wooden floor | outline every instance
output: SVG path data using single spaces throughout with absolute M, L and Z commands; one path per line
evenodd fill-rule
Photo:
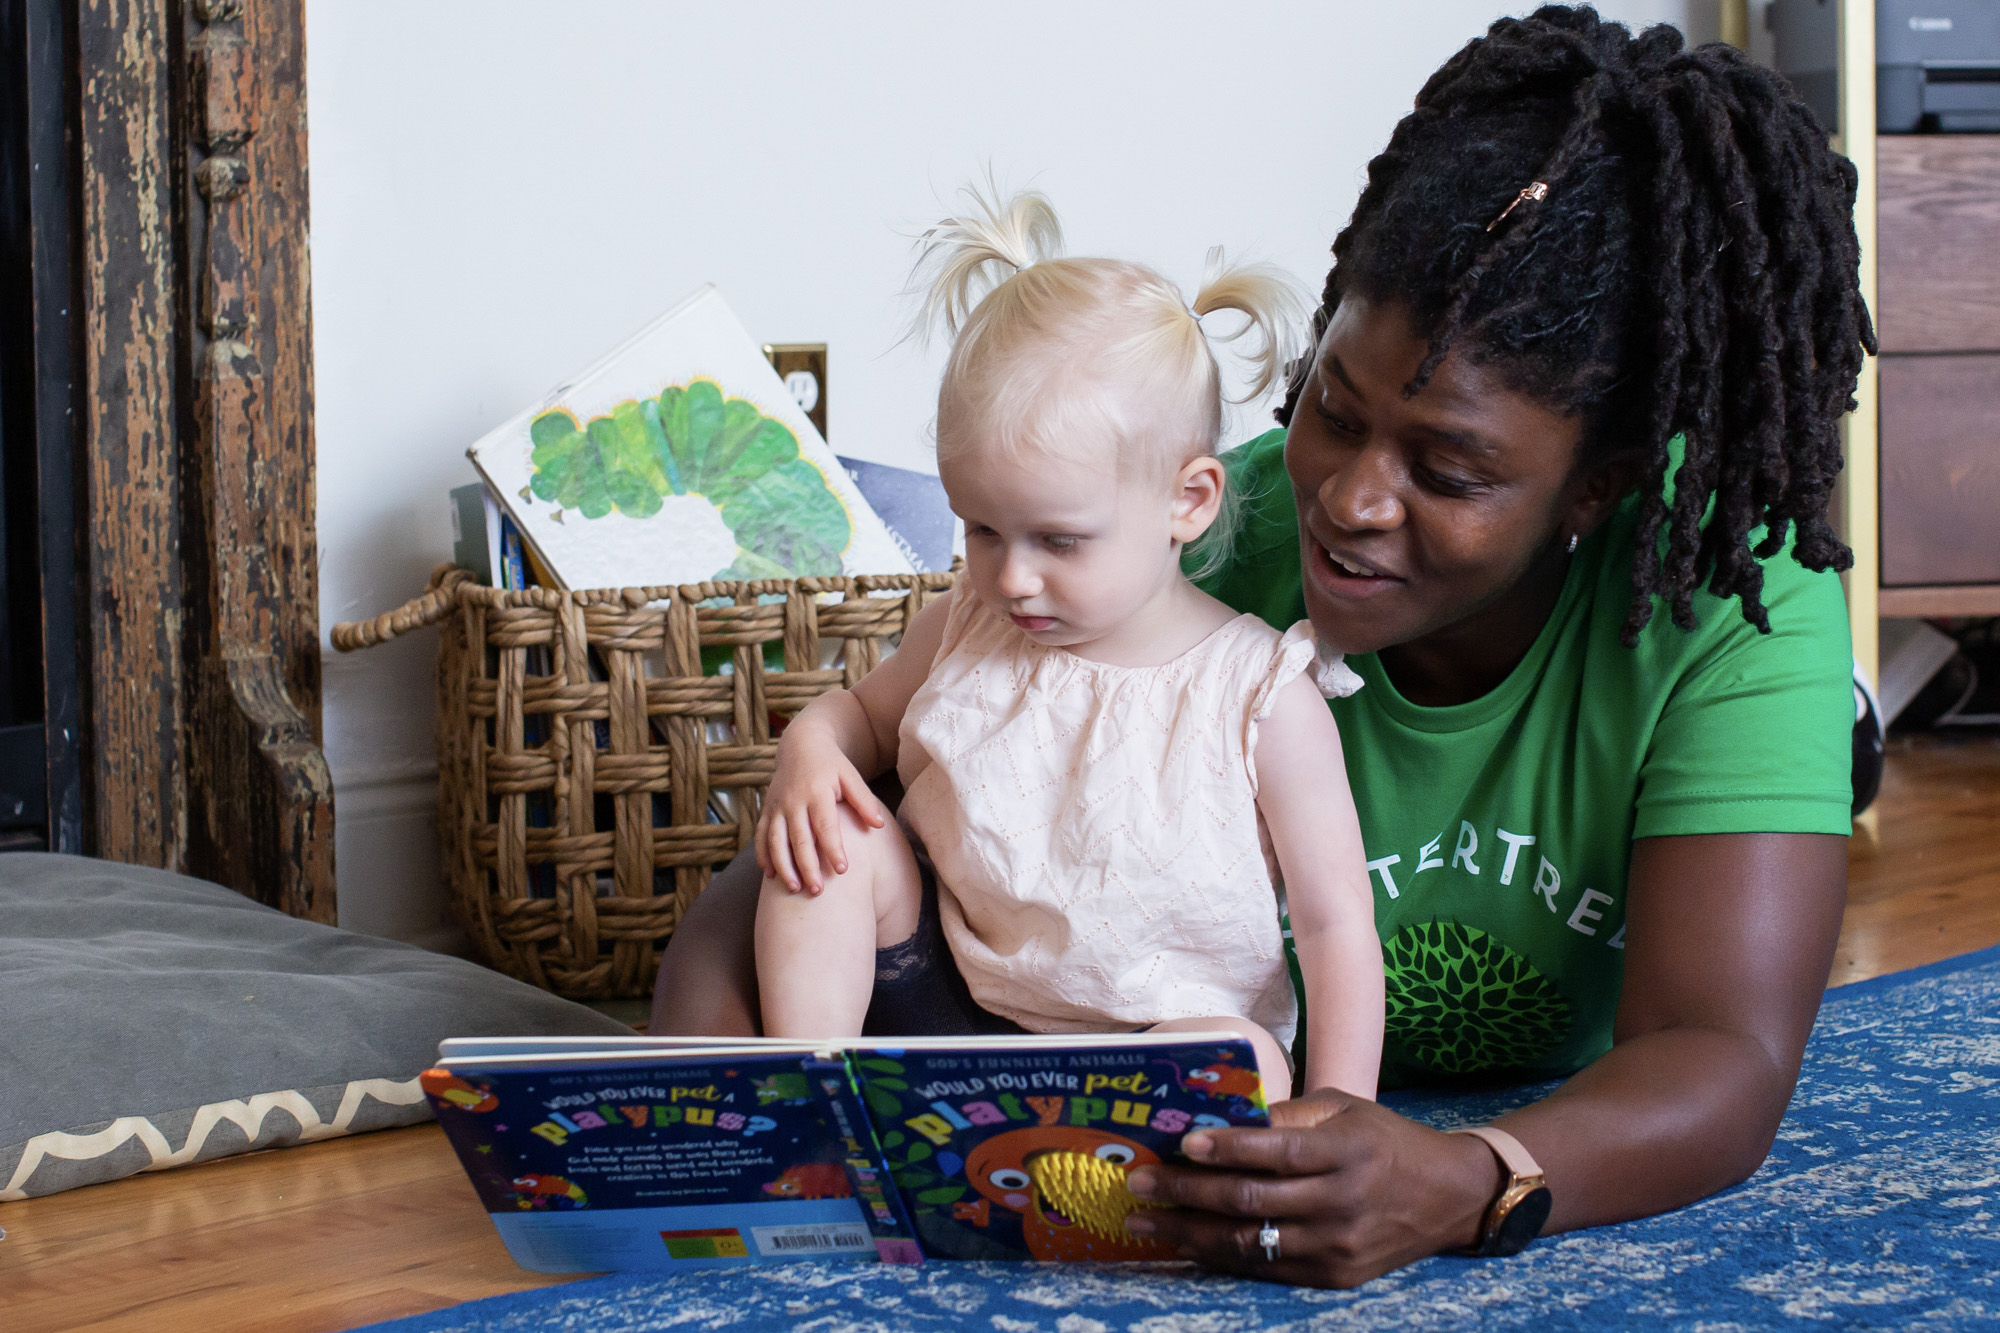
M 1891 741 L 1883 787 L 1875 807 L 1858 822 L 1850 844 L 1848 901 L 1830 983 L 1838 985 L 1951 957 L 2000 942 L 2000 737 L 1984 729 L 1962 737 L 1928 735 Z
M 511 1263 L 435 1126 L 429 1125 L 221 1161 L 0 1207 L 0 1328 L 15 1333 L 81 1328 L 116 1330 L 334 1330 L 559 1281 L 523 1272 Z M 1832 978 L 1835 985 L 2000 943 L 2000 738 L 1984 735 L 1949 741 L 1894 742 L 1879 807 L 1851 842 L 1849 904 Z

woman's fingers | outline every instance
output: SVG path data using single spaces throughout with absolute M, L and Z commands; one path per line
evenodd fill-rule
M 1271 1108 L 1269 1114 L 1272 1127 L 1303 1129 L 1321 1125 L 1340 1115 L 1366 1112 L 1378 1105 L 1332 1088 L 1323 1088 L 1279 1103 Z
M 1345 1137 L 1335 1129 L 1319 1126 L 1308 1128 L 1246 1128 L 1211 1130 L 1198 1136 L 1195 1144 L 1182 1146 L 1190 1160 L 1205 1166 L 1251 1171 L 1269 1171 L 1281 1176 L 1311 1175 L 1337 1170 L 1346 1163 Z
M 1469 1241 L 1492 1193 L 1491 1154 L 1477 1158 L 1476 1142 L 1456 1140 L 1368 1101 L 1327 1090 L 1273 1108 L 1274 1128 L 1201 1130 L 1188 1135 L 1182 1146 L 1195 1165 L 1150 1165 L 1133 1170 L 1127 1181 L 1134 1194 L 1169 1208 L 1134 1214 L 1127 1225 L 1210 1267 L 1254 1277 L 1346 1287 L 1421 1257 Z M 1267 1221 L 1279 1230 L 1278 1260 L 1267 1260 L 1255 1236 Z
M 1183 1140 L 1182 1151 L 1200 1166 L 1274 1173 L 1280 1176 L 1314 1175 L 1335 1171 L 1349 1164 L 1356 1150 L 1356 1136 L 1348 1134 L 1341 1118 L 1355 1102 L 1344 1094 L 1329 1090 L 1279 1104 L 1272 1112 L 1274 1128 L 1236 1128 L 1194 1131 Z
M 1144 1213 L 1135 1215 L 1127 1225 L 1150 1236 L 1179 1255 L 1213 1269 L 1253 1279 L 1316 1286 L 1351 1286 L 1373 1274 L 1351 1274 L 1328 1250 L 1309 1223 L 1272 1218 L 1279 1228 L 1278 1258 L 1268 1258 L 1257 1240 L 1265 1219 L 1242 1221 L 1192 1213 Z
M 1224 1218 L 1250 1219 L 1313 1216 L 1327 1209 L 1330 1182 L 1323 1176 L 1281 1177 L 1207 1171 L 1198 1167 L 1150 1165 L 1132 1171 L 1127 1183 L 1133 1194 L 1149 1202 L 1212 1213 Z
M 1181 1146 L 1194 1166 L 1148 1165 L 1132 1170 L 1127 1182 L 1134 1194 L 1149 1201 L 1215 1214 L 1222 1220 L 1320 1216 L 1338 1204 L 1353 1184 L 1350 1168 L 1370 1155 L 1366 1134 L 1351 1133 L 1342 1117 L 1358 1103 L 1344 1094 L 1329 1090 L 1280 1104 L 1272 1112 L 1280 1127 L 1199 1130 L 1188 1135 Z

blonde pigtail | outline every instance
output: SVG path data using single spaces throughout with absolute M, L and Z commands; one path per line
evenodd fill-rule
M 970 206 L 921 234 L 909 293 L 922 299 L 909 336 L 922 341 L 942 328 L 954 341 L 940 390 L 936 431 L 940 461 L 975 442 L 1005 450 L 1040 448 L 1056 453 L 1110 447 L 1120 468 L 1165 479 L 1194 458 L 1215 453 L 1223 423 L 1216 349 L 1199 317 L 1226 309 L 1244 316 L 1242 327 L 1215 334 L 1214 342 L 1235 343 L 1255 330 L 1255 346 L 1245 345 L 1254 378 L 1242 402 L 1265 394 L 1307 349 L 1310 302 L 1292 278 L 1271 264 L 1227 264 L 1221 246 L 1210 251 L 1200 290 L 1186 305 L 1182 289 L 1144 265 L 1105 258 L 1062 258 L 1060 225 L 1047 198 L 1034 191 L 1003 195 L 990 178 L 964 192 Z M 1217 571 L 1228 558 L 1239 514 L 1237 495 L 1226 479 L 1217 520 L 1184 553 L 1182 569 L 1197 580 Z
M 964 215 L 943 220 L 922 234 L 911 288 L 924 296 L 912 333 L 923 340 L 941 326 L 949 339 L 955 337 L 972 310 L 987 293 L 1019 271 L 1060 255 L 1063 246 L 1059 221 L 1049 200 L 1038 191 L 1021 191 L 1002 199 L 991 180 L 985 192 L 971 187 L 963 191 L 972 206 Z M 997 262 L 1011 270 L 995 278 L 987 267 Z
M 1312 306 L 1294 278 L 1273 264 L 1226 265 L 1221 245 L 1209 250 L 1202 283 L 1191 307 L 1197 318 L 1218 310 L 1233 310 L 1245 315 L 1247 322 L 1235 331 L 1217 336 L 1218 341 L 1233 342 L 1256 330 L 1261 342 L 1254 355 L 1246 357 L 1256 372 L 1245 396 L 1232 402 L 1252 401 L 1285 377 L 1288 367 L 1304 353 L 1307 322 Z

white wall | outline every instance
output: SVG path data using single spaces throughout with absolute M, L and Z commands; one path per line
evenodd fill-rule
M 1316 291 L 1365 169 L 1427 74 L 1496 15 L 1526 9 L 1494 0 L 1265 0 L 1224 5 L 1185 0 L 687 4 L 526 0 L 322 0 L 307 7 L 322 619 L 326 625 L 387 610 L 416 594 L 451 547 L 445 491 L 472 478 L 464 446 L 699 283 L 714 280 L 756 337 L 829 344 L 829 439 L 840 452 L 928 468 L 926 435 L 941 353 L 899 344 L 912 233 L 947 210 L 953 190 L 991 164 L 1004 181 L 1041 186 L 1061 209 L 1073 251 L 1138 258 L 1191 286 L 1211 243 L 1289 267 Z M 337 786 L 340 921 L 361 930 L 447 947 L 432 822 L 432 632 L 358 655 L 326 654 L 325 740 Z M 1609 18 L 1680 23 L 1697 40 L 1715 35 L 1715 0 L 1634 0 L 1600 5 Z

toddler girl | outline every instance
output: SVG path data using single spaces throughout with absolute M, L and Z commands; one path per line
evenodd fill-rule
M 784 732 L 756 836 L 763 881 L 755 931 L 764 1030 L 780 1038 L 860 1035 L 878 965 L 938 923 L 984 1029 L 1068 1033 L 1172 1029 L 1238 1031 L 1253 1042 L 1269 1099 L 1286 1097 L 1297 1005 L 1280 940 L 1281 881 L 1310 1010 L 1304 1084 L 1373 1097 L 1383 1029 L 1383 973 L 1360 837 L 1336 729 L 1321 693 L 1348 694 L 1360 681 L 1334 657 L 1318 662 L 1307 622 L 1282 634 L 1199 591 L 1182 572 L 1181 552 L 1227 513 L 1227 474 L 1213 453 L 1221 422 L 1219 375 L 1199 318 L 1220 308 L 1240 311 L 1263 337 L 1254 397 L 1281 372 L 1303 305 L 1284 280 L 1261 268 L 1222 269 L 1218 250 L 1192 307 L 1156 272 L 1119 260 L 1058 258 L 1058 226 L 1045 198 L 1030 192 L 929 231 L 920 268 L 932 273 L 923 319 L 956 335 L 940 393 L 936 427 L 940 478 L 966 530 L 966 569 L 954 592 L 916 616 L 896 653 L 853 688 L 820 696 Z M 865 782 L 894 765 L 907 793 L 894 823 Z M 1001 278 L 974 306 L 982 281 Z

